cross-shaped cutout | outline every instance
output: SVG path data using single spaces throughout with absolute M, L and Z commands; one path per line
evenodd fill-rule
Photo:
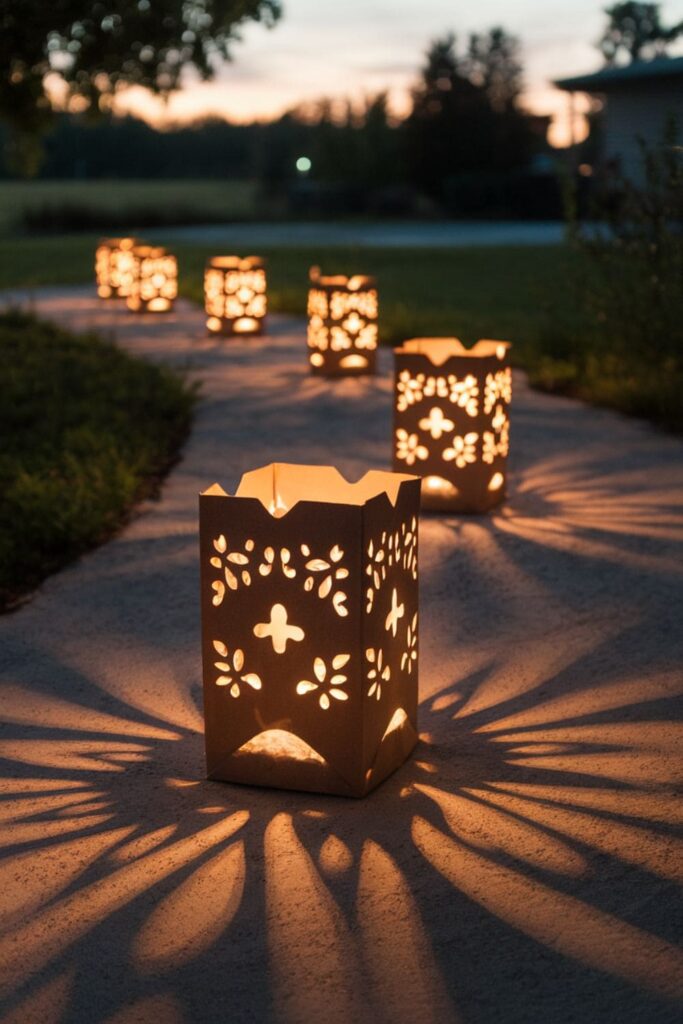
M 444 416 L 443 411 L 438 407 L 433 407 L 430 411 L 429 416 L 424 418 L 419 421 L 419 428 L 425 431 L 428 431 L 434 439 L 440 439 L 444 433 L 447 433 L 455 428 L 454 422 Z
M 303 640 L 305 634 L 302 628 L 288 624 L 287 612 L 284 606 L 276 603 L 271 609 L 270 622 L 256 624 L 253 631 L 256 638 L 271 638 L 275 653 L 281 654 L 286 652 L 286 645 L 289 640 L 297 642 Z
M 386 618 L 385 627 L 387 631 L 391 630 L 393 636 L 395 637 L 397 632 L 398 620 L 404 616 L 405 612 L 405 607 L 404 603 L 398 604 L 398 597 L 396 588 L 392 590 L 391 608 Z

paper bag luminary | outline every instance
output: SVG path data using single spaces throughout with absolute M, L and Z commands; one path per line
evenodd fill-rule
M 98 296 L 102 298 L 126 298 L 125 282 L 129 278 L 133 263 L 132 249 L 140 242 L 136 239 L 131 237 L 102 239 L 97 247 L 95 257 L 95 272 L 97 291 Z
M 507 342 L 480 340 L 469 350 L 453 337 L 407 340 L 395 353 L 394 451 L 393 464 L 395 469 L 419 473 L 422 477 L 422 507 L 429 509 L 482 513 L 502 501 L 506 493 L 511 381 Z
M 266 274 L 263 261 L 257 257 L 218 256 L 210 259 L 206 264 L 204 279 L 205 309 L 207 317 L 207 329 L 210 334 L 233 335 L 255 335 L 263 333 L 267 308 L 266 287 Z
M 307 337 L 311 372 L 318 375 L 335 376 L 370 374 L 375 372 L 378 337 L 378 295 L 375 279 L 367 276 L 322 276 L 318 267 L 312 267 L 310 273 L 311 286 L 308 297 L 308 330 Z
M 349 483 L 332 467 L 275 464 L 245 474 L 235 495 L 229 495 L 216 483 L 200 496 L 200 522 L 204 704 L 208 778 L 360 797 L 375 787 L 407 758 L 417 741 L 417 680 L 418 606 L 417 529 L 420 483 L 415 476 L 370 470 L 358 483 Z
M 132 248 L 132 263 L 129 274 L 123 276 L 127 307 L 134 312 L 165 312 L 170 311 L 177 296 L 178 270 L 176 256 L 168 252 L 165 248 L 140 245 Z

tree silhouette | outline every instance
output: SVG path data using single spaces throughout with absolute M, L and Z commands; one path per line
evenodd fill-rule
M 492 157 L 491 109 L 483 88 L 472 83 L 465 76 L 455 49 L 456 39 L 452 33 L 433 42 L 426 55 L 426 63 L 421 73 L 421 80 L 413 92 L 413 108 L 406 124 L 408 154 L 413 180 L 435 198 L 441 198 L 444 177 L 461 171 L 473 169 L 490 162 Z
M 408 159 L 412 180 L 435 200 L 442 200 L 459 175 L 482 171 L 498 172 L 525 165 L 536 142 L 527 117 L 517 109 L 516 98 L 521 88 L 521 66 L 517 58 L 518 42 L 497 27 L 484 35 L 471 37 L 467 54 L 461 58 L 457 53 L 455 36 L 450 34 L 433 42 L 428 51 L 419 83 L 413 92 L 413 108 L 405 127 Z
M 467 55 L 464 62 L 468 79 L 483 88 L 493 109 L 500 113 L 513 110 L 522 88 L 522 66 L 520 58 L 520 44 L 518 39 L 510 35 L 502 27 L 495 27 L 484 34 L 471 34 Z
M 609 21 L 598 45 L 608 65 L 616 64 L 621 56 L 627 56 L 632 61 L 651 58 L 665 54 L 667 45 L 674 41 L 683 31 L 683 21 L 666 28 L 661 21 L 659 3 L 646 3 L 629 1 L 621 2 L 605 9 Z
M 205 79 L 213 76 L 219 58 L 227 58 L 240 26 L 251 19 L 273 24 L 280 12 L 280 0 L 94 0 L 61 0 L 52 4 L 43 0 L 0 0 L 0 116 L 11 125 L 15 164 L 30 173 L 36 171 L 41 153 L 40 134 L 51 121 L 52 112 L 44 83 L 48 75 L 61 79 L 71 97 L 77 98 L 81 108 L 94 111 L 108 107 L 117 89 L 125 85 L 139 85 L 163 95 L 178 87 L 182 71 L 191 66 Z

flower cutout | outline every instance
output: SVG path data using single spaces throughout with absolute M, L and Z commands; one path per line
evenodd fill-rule
M 405 411 L 409 406 L 414 404 L 422 399 L 424 380 L 424 374 L 418 374 L 416 378 L 412 378 L 408 370 L 404 370 L 399 373 L 397 384 L 397 407 L 400 412 Z
M 485 382 L 484 411 L 488 414 L 499 400 L 509 404 L 511 400 L 512 375 L 509 367 L 494 374 L 491 373 L 487 374 Z
M 424 446 L 419 444 L 419 440 L 418 435 L 413 433 L 409 434 L 405 429 L 399 428 L 396 432 L 396 453 L 398 458 L 406 461 L 407 465 L 413 465 L 417 459 L 424 460 L 428 457 L 428 449 Z
M 321 691 L 318 695 L 319 706 L 324 710 L 328 710 L 332 704 L 330 698 L 335 700 L 344 701 L 348 700 L 349 694 L 342 688 L 348 680 L 347 676 L 339 673 L 340 669 L 344 668 L 350 659 L 350 654 L 338 654 L 333 658 L 331 667 L 334 673 L 328 680 L 328 669 L 323 658 L 315 657 L 313 669 L 316 681 L 302 680 L 297 684 L 296 693 L 302 695 L 316 691 Z
M 352 340 L 342 327 L 335 325 L 330 328 L 330 335 L 331 339 L 330 346 L 332 350 L 336 352 L 343 351 L 352 347 Z
M 485 463 L 492 464 L 496 456 L 498 448 L 494 434 L 488 431 L 485 431 L 482 436 L 483 447 L 482 448 L 482 458 Z
M 366 574 L 372 578 L 375 589 L 379 590 L 381 584 L 386 579 L 387 571 L 388 559 L 385 559 L 385 551 L 383 545 L 386 540 L 386 533 L 383 533 L 382 542 L 375 547 L 375 543 L 371 540 L 368 546 L 368 562 L 366 565 Z M 392 542 L 393 547 L 393 537 Z
M 501 433 L 507 424 L 507 418 L 502 406 L 498 405 L 494 416 L 491 421 L 491 425 L 495 433 Z
M 470 432 L 463 436 L 456 435 L 453 439 L 452 447 L 445 449 L 443 453 L 443 459 L 446 461 L 454 461 L 458 468 L 463 468 L 468 464 L 476 462 L 476 455 L 475 446 L 479 435 L 475 432 Z
M 273 547 L 269 546 L 264 549 L 263 560 L 259 566 L 259 572 L 261 576 L 266 576 L 270 575 L 274 567 L 278 553 Z M 296 569 L 290 565 L 291 557 L 291 553 L 289 549 L 282 547 L 279 552 L 279 559 L 282 571 L 285 576 L 290 579 L 296 577 Z
M 381 648 L 376 651 L 373 647 L 366 650 L 366 658 L 371 666 L 368 671 L 367 678 L 370 683 L 368 694 L 369 697 L 375 696 L 378 701 L 381 697 L 381 689 L 382 681 L 389 681 L 391 674 L 390 667 L 384 664 L 384 654 Z
M 509 446 L 509 421 L 502 406 L 497 406 L 496 412 L 491 422 L 495 434 L 488 431 L 483 434 L 483 445 L 482 458 L 485 463 L 491 464 L 497 456 L 507 457 Z
M 226 536 L 222 534 L 213 540 L 213 547 L 216 554 L 210 558 L 210 564 L 214 569 L 223 570 L 224 581 L 220 579 L 211 583 L 214 594 L 212 600 L 213 606 L 219 606 L 223 601 L 226 591 L 226 584 L 229 589 L 234 591 L 238 589 L 240 582 L 245 586 L 251 586 L 251 574 L 248 568 L 251 554 L 254 548 L 254 541 L 250 539 L 244 542 L 244 552 L 229 550 L 228 543 Z
M 342 327 L 347 334 L 354 335 L 358 334 L 365 324 L 365 321 L 360 317 L 356 311 L 352 311 L 342 323 Z
M 241 674 L 244 666 L 244 655 L 242 649 L 236 648 L 230 660 L 227 646 L 222 641 L 213 640 L 213 647 L 215 651 L 223 660 L 214 662 L 215 668 L 221 673 L 216 680 L 216 685 L 222 687 L 229 687 L 229 693 L 234 698 L 239 698 L 241 691 L 240 683 L 244 683 L 256 691 L 262 688 L 261 678 L 255 673 L 249 673 Z
M 448 388 L 446 378 L 442 376 L 437 377 L 431 376 L 427 378 L 424 388 L 424 397 L 431 397 L 435 396 L 445 398 L 448 396 Z
M 416 611 L 407 629 L 406 644 L 406 649 L 402 655 L 401 662 L 401 670 L 406 672 L 410 675 L 417 662 L 417 652 L 418 634 L 417 630 L 418 614 Z
M 347 594 L 339 589 L 332 593 L 336 581 L 341 581 L 347 579 L 350 571 L 340 563 L 344 556 L 344 551 L 338 545 L 334 545 L 326 558 L 310 558 L 311 551 L 308 545 L 304 544 L 301 548 L 302 555 L 309 560 L 304 565 L 310 574 L 303 583 L 305 591 L 310 592 L 315 589 L 317 580 L 313 574 L 320 574 L 321 578 L 317 588 L 318 597 L 324 599 L 332 595 L 332 603 L 336 613 L 342 617 L 348 616 L 348 610 L 345 605 Z
M 375 349 L 377 346 L 377 323 L 369 323 L 362 328 L 357 335 L 355 341 L 356 348 L 361 349 Z
M 432 407 L 428 416 L 419 421 L 419 426 L 421 430 L 428 431 L 434 439 L 438 440 L 446 433 L 455 429 L 455 423 L 451 420 L 445 417 L 440 407 Z
M 460 408 L 464 409 L 467 414 L 471 417 L 476 416 L 478 411 L 478 400 L 479 390 L 476 377 L 469 373 L 464 379 L 460 380 L 454 375 L 449 375 L 450 400 Z

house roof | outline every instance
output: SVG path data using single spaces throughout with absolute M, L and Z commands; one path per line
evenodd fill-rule
M 635 61 L 623 66 L 609 66 L 592 73 L 553 81 L 556 87 L 569 91 L 583 91 L 592 93 L 607 92 L 615 88 L 620 88 L 630 83 L 677 78 L 683 80 L 683 56 L 678 57 L 661 57 L 646 61 Z

